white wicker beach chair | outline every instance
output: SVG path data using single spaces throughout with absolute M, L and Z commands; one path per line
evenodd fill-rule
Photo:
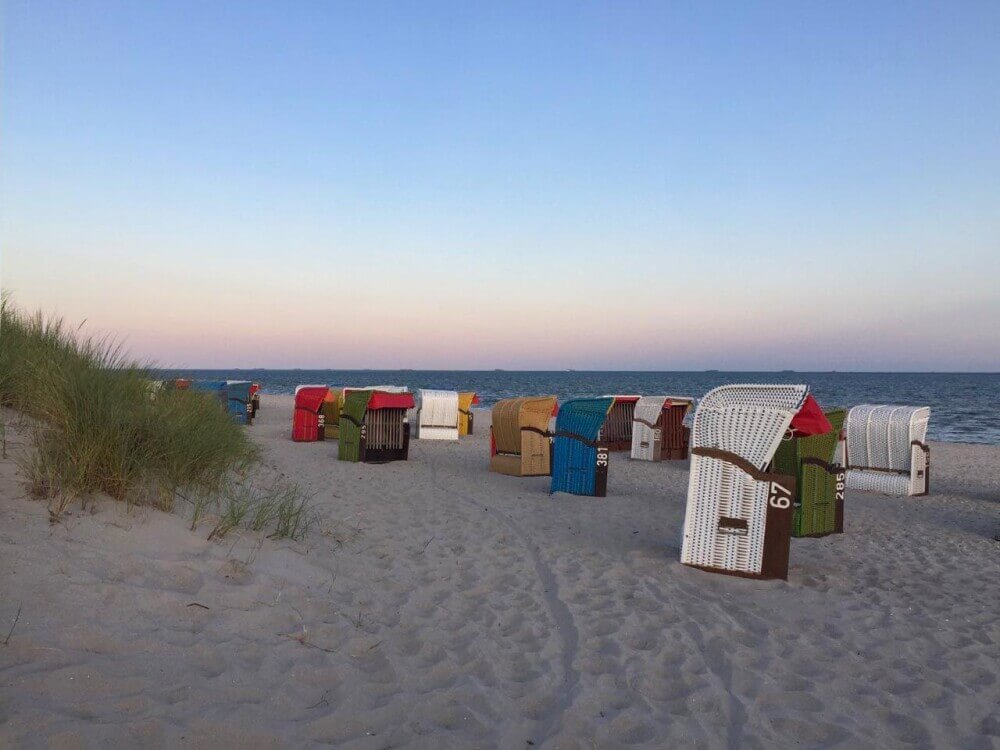
M 417 394 L 415 412 L 411 422 L 415 427 L 416 437 L 420 439 L 458 440 L 459 397 L 457 391 L 448 391 L 420 389 Z
M 858 405 L 849 410 L 845 426 L 846 444 L 843 453 L 847 474 L 846 481 L 848 488 L 897 495 L 925 495 L 929 492 L 930 450 L 925 441 L 930 414 L 930 407 L 874 405 Z
M 681 563 L 717 572 L 756 578 L 787 578 L 787 572 L 796 478 L 766 472 L 780 442 L 808 394 L 806 385 L 728 385 L 711 390 L 700 402 L 695 414 L 691 440 L 691 464 L 687 505 L 681 551 Z

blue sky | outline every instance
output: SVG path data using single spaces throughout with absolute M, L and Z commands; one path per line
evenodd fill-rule
M 733 368 L 998 370 L 1000 345 L 1000 3 L 180 3 L 8 2 L 3 11 L 3 62 L 0 95 L 0 209 L 4 284 L 23 305 L 53 310 L 124 338 L 136 353 L 178 366 Z

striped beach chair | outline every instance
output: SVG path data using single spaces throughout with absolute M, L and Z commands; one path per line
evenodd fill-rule
M 492 407 L 490 471 L 519 477 L 546 476 L 551 475 L 551 442 L 549 423 L 557 408 L 556 396 L 538 396 L 507 399 L 498 402 Z
M 807 385 L 723 385 L 709 392 L 697 405 L 691 437 L 691 464 L 686 512 L 682 537 L 681 560 L 683 564 L 725 574 L 757 578 L 787 578 L 788 561 L 795 490 L 795 477 L 770 472 L 768 468 L 781 441 L 808 394 Z
M 601 438 L 602 428 L 614 403 L 614 397 L 570 400 L 561 406 L 557 417 L 553 445 L 551 493 L 564 492 L 580 495 L 606 497 L 609 451 Z
M 340 411 L 340 429 L 338 459 L 342 461 L 374 463 L 382 463 L 399 460 L 407 460 L 410 436 L 410 428 L 407 418 L 407 411 L 415 406 L 413 395 L 407 392 L 392 393 L 381 391 L 345 389 L 343 402 Z
M 474 414 L 471 407 L 481 402 L 475 392 L 459 392 L 459 418 L 458 427 L 460 436 L 472 435 L 474 426 Z
M 796 491 L 793 507 L 792 537 L 816 537 L 843 532 L 844 516 L 845 469 L 835 463 L 835 455 L 847 412 L 841 408 L 825 411 L 826 417 L 832 427 L 831 431 L 824 434 L 802 437 L 791 436 L 783 440 L 775 454 L 773 466 L 778 473 L 796 476 Z
M 860 405 L 851 408 L 847 416 L 845 431 L 844 463 L 847 469 L 847 488 L 901 496 L 916 496 L 929 494 L 930 449 L 925 440 L 930 416 L 930 407 L 875 405 Z
M 457 440 L 459 436 L 459 393 L 454 391 L 419 389 L 415 401 L 415 415 L 413 423 L 416 438 L 435 440 Z
M 603 426 L 601 429 L 600 440 L 610 451 L 623 451 L 630 450 L 632 443 L 635 407 L 642 397 L 638 395 L 619 395 L 607 394 L 602 398 L 612 398 L 613 402 Z
M 687 459 L 690 439 L 690 430 L 684 423 L 684 419 L 694 402 L 692 398 L 667 396 L 643 396 L 636 404 L 634 409 L 631 454 L 632 459 L 650 461 L 673 460 Z

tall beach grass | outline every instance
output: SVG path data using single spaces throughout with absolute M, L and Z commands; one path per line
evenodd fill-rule
M 175 498 L 190 492 L 203 495 L 221 492 L 235 473 L 245 471 L 256 458 L 256 449 L 243 431 L 209 394 L 153 388 L 147 365 L 134 361 L 111 339 L 87 337 L 65 325 L 61 319 L 19 311 L 5 295 L 0 302 L 0 404 L 21 413 L 31 428 L 34 448 L 20 460 L 32 494 L 53 500 L 58 511 L 77 498 L 84 503 L 99 492 L 128 503 L 151 504 L 167 511 L 172 508 Z

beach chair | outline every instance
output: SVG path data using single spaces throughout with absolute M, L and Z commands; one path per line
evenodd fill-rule
M 339 388 L 329 388 L 327 394 L 321 407 L 321 413 L 324 418 L 325 429 L 324 434 L 324 439 L 329 440 L 335 440 L 339 439 L 339 431 L 340 413 L 343 397 L 343 389 Z
M 860 405 L 849 409 L 845 430 L 846 440 L 844 460 L 848 488 L 902 496 L 916 496 L 929 494 L 930 450 L 926 442 L 926 436 L 930 414 L 930 407 L 871 405 Z
M 557 418 L 553 441 L 553 449 L 551 493 L 564 492 L 580 495 L 602 497 L 606 495 L 609 452 L 605 443 L 600 438 L 605 421 L 616 400 L 611 397 L 571 400 L 562 405 Z
M 538 396 L 507 399 L 497 402 L 492 409 L 490 471 L 519 477 L 546 476 L 551 475 L 551 442 L 548 424 L 557 409 L 557 401 L 555 396 Z
M 192 382 L 190 379 L 178 378 L 170 379 L 164 380 L 162 388 L 165 390 L 189 390 L 191 386 Z
M 775 454 L 773 468 L 777 473 L 796 476 L 796 491 L 793 503 L 792 537 L 817 537 L 843 532 L 844 512 L 845 469 L 835 463 L 835 455 L 847 412 L 842 409 L 826 410 L 825 415 L 831 426 L 831 430 L 824 434 L 800 437 L 793 434 L 782 441 Z
M 382 463 L 398 460 L 407 460 L 410 435 L 410 429 L 406 412 L 414 407 L 414 397 L 408 392 L 392 393 L 381 391 L 345 389 L 343 401 L 340 412 L 340 430 L 338 460 L 355 462 Z
M 213 394 L 225 410 L 229 411 L 228 396 L 228 388 L 227 381 L 193 380 L 189 384 L 189 390 L 199 392 Z
M 227 409 L 236 423 L 241 424 L 251 424 L 252 418 L 252 404 L 250 392 L 252 385 L 249 381 L 243 381 L 227 380 Z
M 787 578 L 788 561 L 796 477 L 767 471 L 775 453 L 793 419 L 805 401 L 809 389 L 804 385 L 728 385 L 713 389 L 697 405 L 691 437 L 691 460 L 687 504 L 682 537 L 681 560 L 683 564 L 725 574 L 757 578 Z
M 479 404 L 480 400 L 475 392 L 459 392 L 459 415 L 458 428 L 460 436 L 469 435 L 473 435 L 474 421 L 474 415 L 471 408 L 474 404 Z
M 641 397 L 637 395 L 617 395 L 607 394 L 601 398 L 612 398 L 613 402 L 599 436 L 600 442 L 611 451 L 623 451 L 630 450 L 632 443 L 634 410 Z
M 690 438 L 690 429 L 684 425 L 684 419 L 694 402 L 692 398 L 659 396 L 643 396 L 636 404 L 634 410 L 631 449 L 631 458 L 637 460 L 654 461 L 669 460 L 682 460 L 687 458 Z
M 255 418 L 260 408 L 260 395 L 261 385 L 258 383 L 252 383 L 250 388 L 251 402 L 251 418 Z
M 293 441 L 300 442 L 310 442 L 325 440 L 325 420 L 321 410 L 329 388 L 324 385 L 300 385 L 295 388 L 292 434 Z
M 457 440 L 459 436 L 459 394 L 454 391 L 419 389 L 415 401 L 415 414 L 411 428 L 418 439 L 446 440 Z

